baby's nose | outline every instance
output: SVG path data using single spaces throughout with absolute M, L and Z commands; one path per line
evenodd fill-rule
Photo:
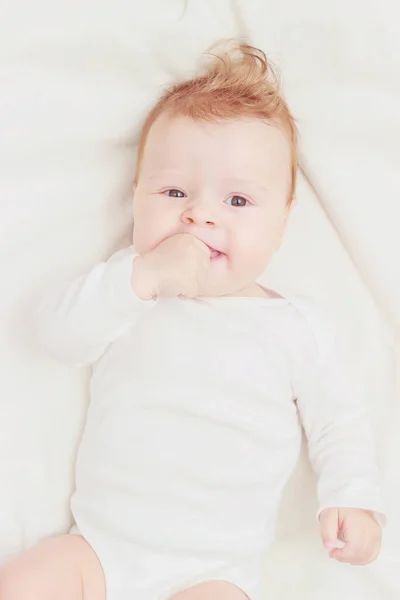
M 207 226 L 211 227 L 215 225 L 215 216 L 213 215 L 210 207 L 203 204 L 196 204 L 187 207 L 182 214 L 181 219 L 184 224 L 189 225 L 193 224 Z

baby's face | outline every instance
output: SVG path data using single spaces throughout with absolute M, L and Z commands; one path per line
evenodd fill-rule
M 287 198 L 290 186 L 290 147 L 284 133 L 275 125 L 270 125 L 258 120 L 229 120 L 208 123 L 198 122 L 185 117 L 169 117 L 163 114 L 151 127 L 146 144 L 134 197 L 134 246 L 139 254 L 147 253 L 167 238 L 179 233 L 188 233 L 200 239 L 212 249 L 209 276 L 201 295 L 247 294 L 254 286 L 254 282 L 264 271 L 273 253 L 279 246 L 284 230 L 288 212 Z

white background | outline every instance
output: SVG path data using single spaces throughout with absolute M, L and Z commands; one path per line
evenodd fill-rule
M 309 182 L 302 176 L 286 242 L 265 278 L 278 289 L 308 293 L 322 300 L 335 311 L 347 337 L 355 372 L 365 384 L 365 397 L 373 416 L 387 499 L 389 521 L 382 558 L 369 568 L 355 569 L 328 560 L 317 536 L 313 479 L 303 458 L 285 497 L 277 542 L 265 565 L 265 599 L 279 600 L 394 599 L 400 595 L 400 479 L 399 460 L 400 400 L 396 382 L 399 374 L 400 288 L 400 80 L 399 7 L 395 1 L 230 0 L 68 0 L 2 0 L 0 26 L 0 534 L 0 560 L 36 542 L 41 537 L 67 530 L 70 522 L 68 500 L 73 484 L 73 463 L 87 404 L 87 373 L 69 371 L 42 355 L 31 333 L 30 316 L 32 304 L 48 282 L 79 272 L 128 241 L 131 227 L 130 189 L 134 170 L 135 146 L 143 116 L 166 84 L 193 73 L 200 53 L 219 38 L 241 35 L 264 50 L 282 69 L 285 92 L 300 129 L 302 166 Z

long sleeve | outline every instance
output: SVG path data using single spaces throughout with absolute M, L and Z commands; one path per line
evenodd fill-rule
M 135 256 L 133 247 L 115 253 L 108 261 L 99 263 L 87 273 L 53 291 L 42 300 L 36 314 L 36 328 L 39 340 L 49 354 L 60 361 L 79 366 L 95 362 L 105 351 L 109 345 L 128 330 L 144 302 L 135 296 L 130 284 L 133 260 Z
M 362 397 L 361 386 L 358 386 L 346 360 L 344 350 L 331 322 L 322 320 L 315 326 L 318 330 L 315 336 L 317 350 L 314 361 L 310 359 L 304 369 L 297 397 L 297 406 L 307 439 L 310 461 L 317 478 L 319 513 L 327 507 L 347 507 L 360 508 L 374 511 L 383 525 L 384 520 L 380 486 L 380 477 L 377 462 L 374 437 L 366 406 Z

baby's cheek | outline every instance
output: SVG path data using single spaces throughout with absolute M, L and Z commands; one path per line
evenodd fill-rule
M 133 244 L 136 250 L 140 254 L 144 254 L 148 252 L 153 249 L 152 247 L 157 245 L 155 242 L 155 233 L 153 224 L 145 219 L 141 218 L 137 218 L 134 222 L 133 231 Z
M 272 255 L 275 241 L 275 236 L 271 236 L 271 233 L 266 226 L 261 226 L 256 222 L 253 226 L 248 228 L 242 237 L 241 243 L 243 256 L 247 261 L 252 263 L 259 268 L 262 268 Z
M 236 246 L 232 251 L 229 262 L 230 271 L 235 278 L 246 283 L 251 283 L 259 277 L 264 272 L 270 257 L 265 245 L 259 240 L 252 239 L 250 240 L 243 240 L 242 244 Z
M 147 214 L 145 215 L 140 215 L 134 223 L 133 234 L 133 243 L 135 248 L 139 254 L 144 254 L 153 250 L 163 241 L 175 233 L 174 229 L 166 218 L 160 218 L 155 215 Z

